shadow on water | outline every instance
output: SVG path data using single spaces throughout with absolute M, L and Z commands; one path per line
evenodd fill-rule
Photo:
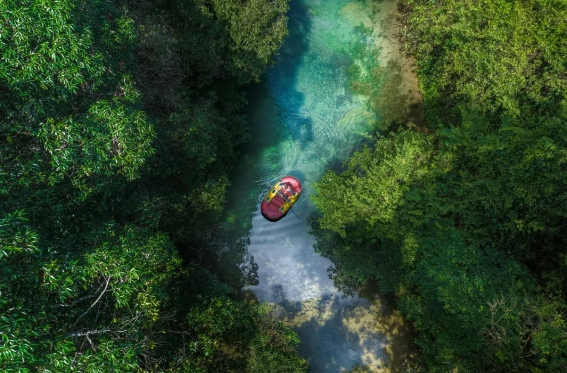
M 415 353 L 413 342 L 415 331 L 412 324 L 404 319 L 397 307 L 394 292 L 400 281 L 400 269 L 403 265 L 402 253 L 385 239 L 378 245 L 363 241 L 358 244 L 356 255 L 366 258 L 364 264 L 357 262 L 357 268 L 368 277 L 371 272 L 374 280 L 361 283 L 346 275 L 341 263 L 349 261 L 350 251 L 344 249 L 345 244 L 339 235 L 334 232 L 321 228 L 318 223 L 319 214 L 315 213 L 310 216 L 311 234 L 316 241 L 314 250 L 332 263 L 328 271 L 336 287 L 342 292 L 343 296 L 360 297 L 368 302 L 374 318 L 372 322 L 366 321 L 367 325 L 372 324 L 372 330 L 382 336 L 383 343 L 379 349 L 382 354 L 383 364 L 379 365 L 362 360 L 357 368 L 352 371 L 357 373 L 366 372 L 400 372 Z M 367 346 L 361 345 L 365 351 Z
M 370 301 L 360 298 L 343 299 L 338 294 L 327 294 L 318 299 L 312 299 L 301 302 L 290 302 L 282 286 L 273 286 L 272 297 L 279 300 L 274 309 L 274 315 L 292 327 L 298 334 L 301 340 L 299 347 L 300 354 L 308 359 L 312 371 L 323 372 L 402 372 L 404 361 L 412 352 L 411 326 L 403 320 L 399 313 L 391 304 L 392 300 L 374 299 Z
M 302 144 L 309 143 L 313 137 L 313 126 L 310 118 L 293 114 L 299 112 L 305 99 L 302 93 L 294 89 L 301 58 L 307 50 L 308 44 L 305 35 L 310 32 L 311 26 L 308 8 L 299 0 L 291 0 L 290 5 L 288 27 L 289 33 L 275 61 L 276 68 L 272 68 L 268 71 L 266 81 L 249 85 L 246 90 L 249 101 L 244 113 L 247 117 L 252 135 L 250 141 L 238 149 L 241 155 L 239 161 L 229 175 L 232 184 L 228 189 L 223 220 L 223 226 L 215 240 L 214 246 L 219 247 L 219 260 L 214 272 L 224 281 L 236 289 L 258 284 L 257 266 L 247 249 L 250 242 L 252 219 L 257 212 L 260 200 L 268 188 L 267 183 L 272 184 L 280 177 L 279 171 L 285 168 L 286 159 L 282 155 L 278 146 L 288 138 L 295 139 L 300 138 Z M 286 82 L 279 89 L 285 89 L 286 107 L 277 104 L 269 84 L 280 84 L 276 82 Z M 305 174 L 298 169 L 286 173 L 301 180 L 305 180 Z M 298 203 L 302 203 L 305 198 L 300 198 Z
M 307 51 L 309 46 L 306 36 L 311 32 L 311 19 L 308 7 L 299 0 L 291 0 L 289 4 L 290 8 L 288 15 L 289 19 L 288 24 L 289 33 L 285 40 L 275 61 L 276 67 L 267 72 L 267 83 L 271 91 L 278 92 L 279 97 L 285 97 L 285 105 L 274 100 L 278 115 L 274 118 L 280 130 L 293 139 L 298 140 L 303 148 L 314 139 L 313 121 L 310 116 L 300 113 L 305 101 L 305 95 L 296 89 L 298 73 L 301 60 Z

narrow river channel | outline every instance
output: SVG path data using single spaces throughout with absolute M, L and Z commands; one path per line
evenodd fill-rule
M 375 59 L 386 58 L 393 48 L 385 26 L 396 13 L 393 1 L 329 0 L 290 0 L 289 34 L 274 65 L 267 73 L 265 80 L 250 89 L 247 115 L 251 126 L 251 139 L 241 151 L 240 160 L 232 173 L 228 194 L 226 226 L 246 248 L 256 264 L 257 281 L 250 288 L 259 300 L 273 303 L 279 316 L 301 336 L 300 354 L 308 359 L 313 373 L 325 373 L 357 371 L 388 371 L 403 356 L 392 349 L 396 333 L 403 334 L 406 326 L 379 299 L 369 300 L 357 296 L 344 298 L 329 278 L 328 270 L 333 264 L 314 252 L 308 218 L 315 208 L 309 197 L 313 194 L 313 185 L 327 169 L 341 164 L 355 148 L 368 139 L 375 130 L 380 114 L 371 108 L 367 97 L 353 93 L 349 88 L 349 69 L 356 65 L 363 73 L 368 64 L 386 64 Z M 285 175 L 292 175 L 301 181 L 304 192 L 292 212 L 275 224 L 267 221 L 259 214 L 259 205 L 269 186 Z

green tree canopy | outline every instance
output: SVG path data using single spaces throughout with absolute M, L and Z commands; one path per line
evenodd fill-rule
M 321 213 L 312 230 L 318 235 L 316 249 L 335 261 L 334 277 L 339 286 L 351 291 L 366 281 L 375 280 L 383 293 L 395 293 L 402 313 L 420 330 L 416 341 L 422 354 L 413 368 L 429 372 L 457 372 L 501 371 L 558 372 L 565 369 L 567 357 L 562 351 L 565 345 L 566 281 L 565 245 L 567 186 L 565 181 L 567 154 L 566 112 L 567 82 L 565 78 L 567 49 L 565 44 L 567 8 L 564 2 L 538 0 L 514 1 L 436 1 L 408 0 L 401 2 L 405 26 L 402 33 L 408 50 L 416 56 L 430 136 L 404 130 L 377 139 L 372 149 L 364 149 L 353 155 L 341 175 L 329 172 L 316 184 L 317 194 L 314 199 Z M 328 182 L 342 192 L 338 195 L 326 188 Z
M 306 372 L 306 362 L 296 354 L 297 335 L 271 318 L 269 307 L 237 300 L 234 290 L 216 279 L 203 259 L 217 256 L 216 248 L 205 241 L 217 228 L 228 179 L 226 174 L 236 154 L 235 146 L 247 138 L 246 121 L 239 111 L 245 102 L 239 85 L 259 78 L 286 34 L 286 1 L 246 1 L 236 8 L 232 2 L 81 1 L 8 0 L 0 3 L 0 271 L 0 370 L 8 372 L 181 372 L 261 372 L 265 369 L 284 372 Z

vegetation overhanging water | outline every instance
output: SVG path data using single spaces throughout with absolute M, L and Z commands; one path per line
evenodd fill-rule
M 394 21 L 392 3 L 379 5 L 371 1 L 336 0 L 332 1 L 294 0 L 290 3 L 288 28 L 289 32 L 273 67 L 269 69 L 263 82 L 250 88 L 248 115 L 251 126 L 252 138 L 241 151 L 240 159 L 231 177 L 232 186 L 228 190 L 228 215 L 225 223 L 226 229 L 232 231 L 234 241 L 245 242 L 253 266 L 258 268 L 250 287 L 259 300 L 276 304 L 281 317 L 299 333 L 301 340 L 300 351 L 309 361 L 313 372 L 340 372 L 348 370 L 357 364 L 367 366 L 373 370 L 385 368 L 388 358 L 383 348 L 389 343 L 377 324 L 376 315 L 381 313 L 380 307 L 356 296 L 348 299 L 335 288 L 328 271 L 333 264 L 314 252 L 308 219 L 315 209 L 310 199 L 314 184 L 329 167 L 338 167 L 356 147 L 370 138 L 380 123 L 380 113 L 372 107 L 369 96 L 350 89 L 356 82 L 380 85 L 380 81 L 370 81 L 370 72 L 387 63 L 389 56 L 384 52 L 385 34 L 383 19 L 386 13 Z M 304 191 L 294 210 L 278 223 L 267 222 L 259 213 L 258 207 L 269 185 L 286 175 L 292 175 L 301 181 Z M 383 71 L 379 79 L 385 79 Z

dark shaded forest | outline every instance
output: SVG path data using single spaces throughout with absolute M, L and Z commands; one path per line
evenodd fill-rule
M 0 2 L 0 366 L 1 372 L 180 372 L 306 372 L 306 362 L 296 354 L 297 335 L 281 323 L 272 319 L 269 307 L 240 300 L 237 290 L 219 281 L 209 269 L 220 255 L 217 232 L 228 182 L 227 172 L 237 155 L 236 147 L 250 136 L 241 109 L 245 103 L 242 85 L 259 80 L 287 33 L 287 0 L 157 0 L 7 0 Z
M 567 42 L 567 2 L 550 0 L 490 1 L 467 0 L 459 1 L 401 0 L 399 5 L 402 16 L 401 36 L 408 54 L 416 58 L 429 133 L 400 129 L 376 137 L 374 144 L 353 154 L 342 173 L 328 172 L 317 185 L 315 201 L 321 213 L 313 225 L 313 233 L 318 237 L 316 249 L 335 263 L 333 277 L 342 290 L 353 292 L 368 281 L 376 284 L 383 295 L 395 295 L 398 308 L 416 328 L 417 357 L 407 363 L 406 372 L 567 372 L 567 241 Z

